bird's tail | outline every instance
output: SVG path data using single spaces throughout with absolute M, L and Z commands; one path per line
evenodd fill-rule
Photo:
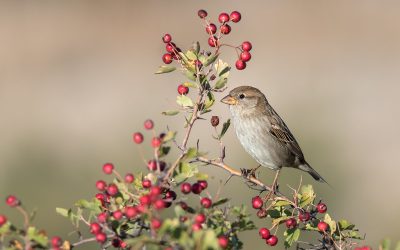
M 303 164 L 299 165 L 299 169 L 300 169 L 308 173 L 316 180 L 320 182 L 327 183 L 329 185 L 325 179 L 319 174 L 306 162 Z

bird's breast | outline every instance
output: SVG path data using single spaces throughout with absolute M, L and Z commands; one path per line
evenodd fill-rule
M 280 168 L 279 158 L 278 156 L 279 152 L 276 151 L 276 141 L 272 137 L 269 132 L 270 123 L 267 117 L 262 116 L 254 117 L 244 117 L 239 115 L 232 112 L 233 118 L 233 122 L 237 136 L 240 142 L 246 151 L 261 165 L 272 169 L 276 169 Z

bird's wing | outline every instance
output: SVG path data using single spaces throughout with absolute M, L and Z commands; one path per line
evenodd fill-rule
M 268 117 L 271 124 L 271 127 L 269 131 L 271 135 L 273 135 L 281 145 L 286 147 L 295 155 L 301 160 L 305 159 L 304 158 L 302 151 L 299 145 L 294 137 L 284 122 L 272 107 L 270 105 L 270 110 L 271 112 Z

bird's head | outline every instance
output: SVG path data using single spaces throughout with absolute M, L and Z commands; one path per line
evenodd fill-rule
M 256 88 L 249 86 L 241 86 L 231 90 L 229 94 L 222 99 L 221 102 L 229 105 L 231 110 L 239 110 L 245 112 L 249 112 L 255 110 L 259 107 L 264 108 L 267 101 L 264 95 L 261 91 Z

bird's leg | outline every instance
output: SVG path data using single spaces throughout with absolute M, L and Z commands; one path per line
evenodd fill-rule
M 261 165 L 259 165 L 255 168 L 249 169 L 241 169 L 242 175 L 246 178 L 252 177 L 256 178 L 255 172 L 256 172 Z

